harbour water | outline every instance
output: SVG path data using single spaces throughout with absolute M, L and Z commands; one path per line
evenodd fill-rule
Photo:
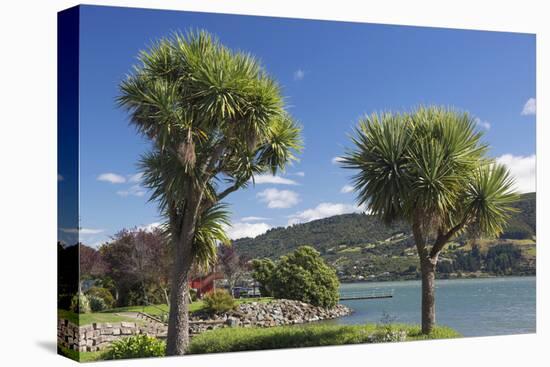
M 536 277 L 503 277 L 499 278 L 436 280 L 436 323 L 453 328 L 465 336 L 488 336 L 512 334 L 532 333 L 536 332 Z M 393 290 L 393 298 L 362 300 L 351 300 L 340 302 L 354 309 L 353 315 L 330 321 L 341 324 L 379 323 L 384 319 L 399 323 L 420 324 L 421 290 L 420 281 L 399 281 L 395 282 L 370 282 L 341 284 L 341 293 L 379 291 L 384 292 Z

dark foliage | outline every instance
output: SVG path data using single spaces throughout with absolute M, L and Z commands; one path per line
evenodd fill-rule
M 170 248 L 161 230 L 147 231 L 140 229 L 123 230 L 116 234 L 112 241 L 101 246 L 100 250 L 103 260 L 107 265 L 106 276 L 112 280 L 118 293 L 117 306 L 157 303 L 166 303 L 168 284 L 169 271 L 171 264 Z
M 79 268 L 78 247 L 77 245 L 67 246 L 58 241 L 57 246 L 58 267 L 57 271 L 58 279 L 57 283 L 58 289 L 58 308 L 62 309 L 69 310 L 71 305 L 71 301 L 74 295 L 77 294 L 79 285 Z

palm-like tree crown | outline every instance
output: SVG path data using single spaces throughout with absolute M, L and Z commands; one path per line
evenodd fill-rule
M 213 256 L 208 249 L 214 240 L 227 241 L 223 228 L 215 224 L 227 222 L 223 207 L 210 208 L 230 193 L 246 185 L 257 174 L 270 172 L 274 174 L 296 158 L 294 154 L 301 149 L 301 127 L 286 113 L 279 86 L 265 71 L 258 61 L 249 54 L 231 51 L 208 33 L 201 31 L 184 34 L 177 33 L 169 38 L 160 40 L 139 55 L 139 64 L 120 86 L 121 92 L 118 103 L 129 111 L 132 125 L 153 143 L 153 151 L 143 156 L 140 166 L 144 174 L 144 184 L 152 190 L 152 200 L 157 200 L 162 210 L 170 220 L 168 224 L 172 235 L 178 235 L 183 215 L 189 211 L 189 202 L 200 196 L 194 251 L 200 262 Z M 210 235 L 205 234 L 205 223 L 210 224 Z
M 361 120 L 352 139 L 354 145 L 343 158 L 343 167 L 359 171 L 353 177 L 353 182 L 360 204 L 364 204 L 370 212 L 389 222 L 398 219 L 404 219 L 412 223 L 419 223 L 427 236 L 432 235 L 443 238 L 448 234 L 452 236 L 466 230 L 474 235 L 496 236 L 501 233 L 513 209 L 510 204 L 518 198 L 513 189 L 514 182 L 507 169 L 486 157 L 488 146 L 481 141 L 482 133 L 476 130 L 474 121 L 468 114 L 441 107 L 421 108 L 411 113 L 397 114 L 387 113 L 370 115 Z

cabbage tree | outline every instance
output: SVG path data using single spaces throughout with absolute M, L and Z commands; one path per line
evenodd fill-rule
M 140 164 L 143 174 L 144 185 L 152 190 L 151 199 L 157 201 L 167 221 L 167 227 L 174 250 L 174 263 L 171 279 L 170 308 L 166 355 L 183 355 L 189 343 L 188 304 L 187 295 L 190 269 L 193 265 L 206 263 L 215 260 L 217 243 L 229 241 L 224 231 L 228 213 L 218 204 L 230 194 L 246 186 L 255 175 L 266 173 L 274 174 L 291 162 L 301 147 L 301 129 L 286 111 L 279 85 L 250 54 L 231 50 L 206 31 L 175 35 L 160 40 L 138 55 L 139 63 L 120 85 L 119 104 L 129 112 L 131 124 L 151 143 L 150 151 L 142 157 Z
M 483 236 L 493 237 L 501 234 L 513 210 L 512 203 L 519 197 L 514 190 L 514 181 L 506 168 L 488 157 L 488 146 L 482 142 L 482 133 L 476 129 L 475 121 L 469 114 L 448 108 L 432 107 L 421 107 L 411 113 L 390 113 L 374 114 L 361 119 L 352 136 L 352 148 L 348 150 L 342 160 L 342 166 L 355 171 L 352 181 L 359 204 L 365 206 L 367 211 L 388 223 L 398 220 L 404 220 L 410 224 L 419 259 L 422 278 L 422 330 L 424 334 L 430 333 L 435 324 L 435 274 L 439 255 L 449 241 L 460 235 L 476 238 Z

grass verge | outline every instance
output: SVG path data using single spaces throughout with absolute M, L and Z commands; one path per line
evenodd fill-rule
M 360 325 L 325 325 L 319 324 L 303 326 L 286 326 L 267 328 L 226 328 L 209 331 L 194 337 L 191 343 L 189 353 L 194 354 L 230 352 L 240 351 L 307 347 L 369 343 L 373 342 L 372 335 L 378 332 L 383 332 L 389 328 L 395 331 L 407 331 L 407 341 L 418 340 L 456 338 L 462 335 L 447 327 L 436 327 L 430 335 L 422 335 L 419 326 L 399 324 L 395 324 L 381 328 L 374 324 Z
M 128 317 L 117 315 L 113 313 L 95 313 L 77 314 L 73 312 L 60 309 L 58 309 L 58 318 L 66 319 L 75 324 L 80 326 L 84 325 L 88 325 L 94 323 L 115 323 L 123 321 L 136 322 L 135 318 Z
M 422 335 L 420 326 L 401 324 L 394 324 L 381 327 L 375 324 L 359 325 L 349 325 L 311 324 L 296 326 L 284 326 L 268 328 L 224 328 L 205 332 L 193 338 L 190 345 L 189 354 L 217 353 L 258 350 L 292 348 L 340 345 L 382 342 L 371 339 L 373 334 L 381 333 L 385 334 L 389 330 L 407 332 L 406 341 L 456 338 L 462 336 L 451 328 L 440 326 L 436 327 L 430 335 Z M 60 346 L 59 353 L 77 361 L 86 362 L 105 360 L 107 351 L 101 352 L 77 352 Z

